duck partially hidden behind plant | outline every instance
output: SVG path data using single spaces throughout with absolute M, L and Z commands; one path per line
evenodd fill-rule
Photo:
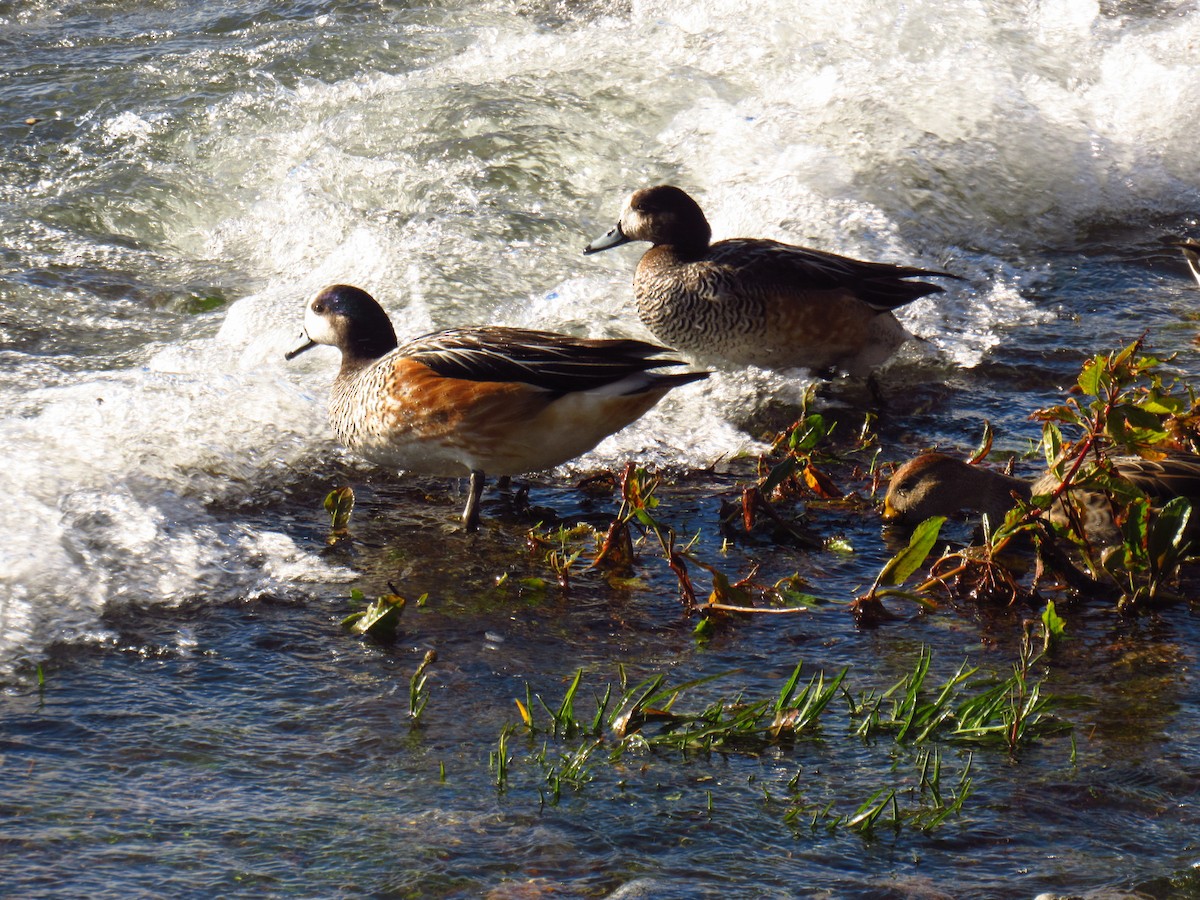
M 1076 596 L 1112 597 L 1125 612 L 1137 609 L 1142 602 L 1170 599 L 1187 563 L 1194 561 L 1200 530 L 1192 510 L 1200 495 L 1200 404 L 1191 386 L 1171 376 L 1160 360 L 1142 353 L 1146 335 L 1122 349 L 1086 359 L 1074 386 L 1059 404 L 1032 412 L 1031 418 L 1042 422 L 1041 448 L 1050 471 L 1032 483 L 937 453 L 926 453 L 898 468 L 889 485 L 882 514 L 888 522 L 920 523 L 909 546 L 883 570 L 879 584 L 894 569 L 908 577 L 932 549 L 943 518 L 965 511 L 987 514 L 991 527 L 984 543 L 945 553 L 929 567 L 929 580 L 912 592 L 920 598 L 935 585 L 958 597 L 1038 601 L 1038 585 L 1048 576 Z M 1030 537 L 1038 559 L 1031 583 L 1025 583 L 1022 566 L 1012 567 L 1004 552 L 1021 545 Z M 874 588 L 858 602 L 863 614 L 879 614 L 878 591 Z M 973 459 L 985 458 L 991 447 L 991 429 L 985 424 L 984 439 Z
M 925 452 L 899 467 L 889 482 L 882 515 L 885 522 L 914 524 L 935 515 L 953 517 L 965 511 L 987 516 L 992 528 L 999 527 L 1018 500 L 1029 503 L 1034 496 L 1055 494 L 1062 482 L 1049 471 L 1032 483 L 937 452 Z M 1141 492 L 1157 507 L 1178 496 L 1200 504 L 1200 456 L 1178 452 L 1158 460 L 1121 456 L 1109 460 L 1113 473 Z M 1122 540 L 1113 493 L 1086 482 L 1067 486 L 1047 511 L 1052 524 L 1065 528 L 1074 527 L 1094 545 L 1110 545 Z
M 465 328 L 432 333 L 399 345 L 388 315 L 371 295 L 355 286 L 333 285 L 319 292 L 306 306 L 304 343 L 286 355 L 289 360 L 319 343 L 334 346 L 341 351 L 341 365 L 333 385 L 329 415 L 335 433 L 347 448 L 376 464 L 428 475 L 470 476 L 470 492 L 462 517 L 468 532 L 477 529 L 484 474 L 514 475 L 552 468 L 591 450 L 601 440 L 637 419 L 673 388 L 705 378 L 708 372 L 657 373 L 649 370 L 682 364 L 664 355 L 666 349 L 643 341 L 587 339 L 556 333 L 504 327 Z
M 587 255 L 637 240 L 653 244 L 636 267 L 634 289 L 640 318 L 655 336 L 675 349 L 706 360 L 776 369 L 803 368 L 822 373 L 838 370 L 865 376 L 892 356 L 911 335 L 898 321 L 892 311 L 925 295 L 943 291 L 941 286 L 912 278 L 923 276 L 958 278 L 948 273 L 913 267 L 863 261 L 766 239 L 736 238 L 710 243 L 712 231 L 698 203 L 677 186 L 662 185 L 633 192 L 617 224 L 606 235 L 591 242 L 583 251 Z

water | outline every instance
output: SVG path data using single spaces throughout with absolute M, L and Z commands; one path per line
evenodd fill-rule
M 486 762 L 526 685 L 554 700 L 580 666 L 596 689 L 628 670 L 685 680 L 725 671 L 728 692 L 775 690 L 798 660 L 831 673 L 849 664 L 854 691 L 889 684 L 929 645 L 942 675 L 964 658 L 1002 673 L 1013 657 L 1020 616 L 953 608 L 860 633 L 842 606 L 736 624 L 702 644 L 681 615 L 672 577 L 647 547 L 636 584 L 618 590 L 584 576 L 566 596 L 519 582 L 548 572 L 523 541 L 530 521 L 485 504 L 486 533 L 470 541 L 448 529 L 464 499 L 458 486 L 376 472 L 335 447 L 321 412 L 335 360 L 327 350 L 285 364 L 307 296 L 331 281 L 357 283 L 382 299 L 401 335 L 482 322 L 643 337 L 628 291 L 636 250 L 582 258 L 581 247 L 612 224 L 631 188 L 670 180 L 696 193 L 719 236 L 759 235 L 958 273 L 967 281 L 902 311 L 907 327 L 926 338 L 886 373 L 891 400 L 878 426 L 888 460 L 922 446 L 971 447 L 987 417 L 1005 448 L 1021 448 L 1036 432 L 1026 413 L 1059 397 L 1086 356 L 1150 332 L 1153 349 L 1195 377 L 1195 287 L 1169 240 L 1200 232 L 1195 3 L 886 4 L 608 3 L 191 3 L 0 3 L 0 534 L 0 677 L 4 678 L 0 881 L 13 896 L 221 895 L 318 896 L 602 896 L 1031 896 L 1046 890 L 1196 895 L 1196 620 L 1189 604 L 1131 623 L 1098 608 L 1071 614 L 1072 643 L 1049 674 L 1051 690 L 1076 698 L 1077 758 L 1056 738 L 1013 765 L 997 754 L 976 756 L 977 793 L 960 818 L 934 834 L 792 833 L 775 801 L 800 769 L 809 800 L 853 805 L 912 769 L 909 755 L 886 746 L 856 748 L 839 713 L 824 740 L 767 758 L 641 759 L 544 808 L 527 767 L 498 795 Z M 531 503 L 563 518 L 611 516 L 617 501 L 576 491 L 577 475 L 635 460 L 676 473 L 663 498 L 672 524 L 718 558 L 717 503 L 737 495 L 735 476 L 693 472 L 757 446 L 765 406 L 795 404 L 804 378 L 725 371 L 705 385 L 676 392 L 649 416 L 559 473 L 532 479 Z M 827 598 L 853 598 L 888 557 L 874 515 L 820 510 L 813 528 L 846 537 L 854 553 L 808 553 L 764 542 L 733 547 L 721 564 L 769 581 L 799 571 Z M 339 631 L 351 586 L 377 595 L 389 581 L 408 597 L 430 594 L 392 650 L 361 644 Z M 359 491 L 352 552 L 325 553 L 322 496 L 344 482 Z M 428 648 L 438 652 L 424 728 L 408 729 L 407 680 Z M 825 396 L 853 405 L 853 386 L 834 385 Z

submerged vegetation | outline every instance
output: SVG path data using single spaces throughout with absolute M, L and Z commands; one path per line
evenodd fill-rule
M 585 712 L 578 708 L 584 673 L 578 670 L 559 703 L 550 703 L 527 687 L 525 699 L 515 701 L 521 724 L 505 723 L 489 762 L 498 789 L 508 791 L 522 772 L 543 803 L 558 804 L 565 788 L 578 792 L 600 777 L 603 768 L 623 772 L 635 758 L 684 760 L 715 754 L 782 759 L 800 742 L 820 744 L 833 759 L 841 755 L 835 744 L 884 755 L 901 784 L 881 787 L 860 803 L 836 794 L 816 800 L 804 794 L 815 787 L 796 776 L 787 783 L 787 796 L 777 799 L 764 789 L 767 801 L 782 800 L 782 821 L 793 828 L 805 821 L 810 828 L 847 828 L 869 834 L 879 827 L 933 829 L 960 811 L 972 791 L 971 773 L 976 753 L 1002 753 L 1002 759 L 1017 760 L 1021 751 L 1043 738 L 1069 731 L 1071 726 L 1051 712 L 1055 701 L 1041 691 L 1041 681 L 1033 676 L 1049 646 L 1048 629 L 1040 649 L 1030 630 L 1023 642 L 1020 658 L 1007 678 L 986 678 L 966 662 L 940 684 L 929 685 L 931 654 L 923 649 L 907 675 L 880 691 L 851 692 L 845 667 L 830 677 L 821 671 L 802 679 L 802 665 L 798 663 L 777 693 L 752 699 L 744 694 L 693 705 L 687 697 L 713 688 L 721 675 L 672 686 L 661 673 L 632 684 L 623 668 L 618 683 L 593 692 L 594 706 Z M 944 750 L 954 747 L 961 762 L 952 787 L 943 787 Z M 524 754 L 514 753 L 513 738 L 524 733 Z

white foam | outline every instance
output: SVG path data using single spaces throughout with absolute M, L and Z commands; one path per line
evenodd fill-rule
M 103 615 L 126 604 L 173 604 L 196 599 L 226 600 L 268 592 L 292 593 L 299 582 L 344 580 L 349 574 L 329 566 L 285 534 L 212 513 L 213 504 L 239 505 L 270 483 L 295 479 L 321 435 L 321 408 L 314 398 L 267 369 L 238 372 L 227 368 L 228 354 L 210 341 L 200 349 L 172 348 L 166 355 L 187 363 L 187 371 L 163 372 L 162 366 L 112 373 L 71 386 L 34 392 L 37 413 L 0 421 L 0 452 L 7 464 L 0 470 L 2 561 L 0 565 L 0 672 L 22 659 L 35 660 L 50 642 L 103 638 Z

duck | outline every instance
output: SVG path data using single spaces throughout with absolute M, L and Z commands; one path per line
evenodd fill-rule
M 1052 494 L 1061 482 L 1049 471 L 1032 482 L 966 462 L 939 452 L 926 451 L 899 467 L 890 479 L 881 516 L 888 524 L 914 524 L 933 516 L 953 517 L 965 510 L 987 516 L 991 525 L 996 528 L 1019 500 L 1029 502 L 1033 496 Z M 1176 452 L 1156 461 L 1129 455 L 1109 459 L 1115 473 L 1143 492 L 1156 507 L 1178 496 L 1200 504 L 1200 456 Z M 1067 527 L 1073 510 L 1081 531 L 1090 541 L 1103 546 L 1121 542 L 1121 535 L 1110 496 L 1102 490 L 1075 486 L 1064 493 L 1050 508 L 1049 517 L 1052 524 Z
M 1199 285 L 1200 283 L 1200 242 L 1190 241 L 1178 241 L 1176 245 L 1181 249 L 1190 270 Z
M 633 286 L 640 319 L 655 337 L 680 352 L 736 366 L 753 366 L 776 370 L 803 369 L 822 374 L 870 375 L 912 337 L 892 311 L 921 297 L 945 290 L 939 285 L 912 279 L 920 277 L 959 278 L 946 272 L 855 259 L 762 238 L 734 238 L 711 243 L 712 230 L 699 204 L 685 191 L 671 184 L 639 189 L 632 194 L 615 227 L 585 247 L 585 256 L 635 241 L 650 242 L 636 269 Z
M 487 474 L 509 476 L 552 468 L 586 453 L 605 438 L 639 418 L 672 389 L 707 378 L 708 371 L 663 373 L 650 370 L 684 364 L 658 345 L 632 339 L 590 339 L 552 332 L 497 326 L 450 329 L 427 334 L 400 345 L 389 317 L 375 298 L 358 287 L 338 283 L 321 289 L 306 305 L 302 343 L 284 356 L 289 360 L 319 344 L 338 348 L 342 359 L 330 393 L 329 422 L 341 443 L 357 455 L 378 465 L 426 475 L 470 477 L 470 490 L 461 520 L 468 533 L 479 529 L 479 504 Z

